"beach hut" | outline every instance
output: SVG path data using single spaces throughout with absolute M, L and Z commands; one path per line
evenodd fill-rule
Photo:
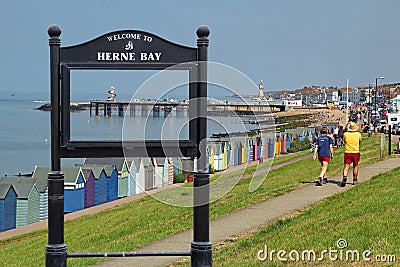
M 82 164 L 82 169 L 91 169 L 93 173 L 95 180 L 95 205 L 99 205 L 105 203 L 107 200 L 107 187 L 106 174 L 102 166 L 95 165 L 89 164 L 84 164 L 83 166 Z
M 164 185 L 162 184 L 167 184 L 168 180 L 168 163 L 167 158 L 154 158 L 153 160 L 155 161 L 156 177 L 156 181 L 155 186 L 160 188 Z
M 17 195 L 16 212 L 16 227 L 18 227 L 34 223 L 39 221 L 40 219 L 39 215 L 40 211 L 40 194 L 32 177 L 5 177 L 0 180 L 0 184 L 5 183 L 12 184 L 13 188 L 14 188 Z
M 169 185 L 173 184 L 174 176 L 174 161 L 173 157 L 169 157 L 168 160 L 168 185 Z
M 128 171 L 128 175 L 127 192 L 127 196 L 131 196 L 136 194 L 136 167 L 134 163 L 135 159 L 136 158 L 126 158 L 126 164 Z
M 105 165 L 103 166 L 106 176 L 106 181 L 107 189 L 106 198 L 106 202 L 108 202 L 113 201 L 118 199 L 118 172 L 115 166 L 113 165 Z
M 15 190 L 11 184 L 0 184 L 0 232 L 1 232 L 16 228 L 16 221 L 17 195 L 15 191 Z
M 80 166 L 76 166 L 72 167 L 62 167 L 61 169 L 64 174 L 64 213 L 68 213 L 84 209 L 85 181 L 83 174 Z
M 206 150 L 206 168 L 207 172 L 211 173 L 210 172 L 210 153 L 209 146 L 207 143 Z
M 251 161 L 252 149 L 251 141 L 250 136 L 246 141 L 246 157 L 245 162 L 247 162 L 247 163 Z
M 238 147 L 238 165 L 239 165 L 243 163 L 243 146 L 242 142 L 239 142 Z
M 239 164 L 238 157 L 238 145 L 237 142 L 233 148 L 233 165 L 236 166 Z
M 258 149 L 260 157 L 261 162 L 264 159 L 265 155 L 265 141 L 263 136 L 260 136 L 259 141 Z
M 222 142 L 221 145 L 221 170 L 225 170 L 227 167 L 227 144 L 226 142 Z
M 149 158 L 143 158 L 142 161 L 144 169 L 144 189 L 147 191 L 155 188 L 155 171 L 153 163 L 151 159 Z
M 133 165 L 135 166 L 131 166 L 131 174 L 134 170 L 136 173 L 136 178 L 135 189 L 136 195 L 145 191 L 145 170 L 143 162 L 143 159 L 139 158 L 135 158 L 133 161 Z
M 286 151 L 290 151 L 289 150 L 292 140 L 292 134 L 287 133 L 289 134 L 287 134 L 286 143 Z
M 93 173 L 92 169 L 88 168 L 82 168 L 82 173 L 85 180 L 86 181 L 84 189 L 84 208 L 88 208 L 94 206 L 95 206 L 95 176 Z
M 136 174 L 137 172 L 136 167 L 134 161 L 136 160 L 133 158 L 128 158 L 130 159 L 126 159 L 127 165 L 129 170 L 128 175 L 128 185 L 127 196 L 131 196 L 136 194 Z
M 33 173 L 32 178 L 38 189 L 40 194 L 40 211 L 39 218 L 40 216 L 40 221 L 47 220 L 48 218 L 48 188 L 47 184 L 48 174 L 50 172 L 50 168 L 46 167 L 43 167 L 35 166 L 35 169 Z
M 256 138 L 257 150 L 256 149 L 257 153 L 256 160 L 259 160 L 263 158 L 263 145 L 261 136 L 260 136 Z
M 259 153 L 258 138 L 260 137 L 254 137 L 253 140 L 253 161 L 255 161 L 259 159 Z
M 214 164 L 215 170 L 216 171 L 221 171 L 223 168 L 222 164 L 223 152 L 222 144 L 220 143 L 219 143 L 215 144 Z
M 234 155 L 235 151 L 234 150 L 235 146 L 234 148 L 235 142 L 233 141 L 232 140 L 229 144 L 230 157 L 229 158 L 229 167 L 231 166 L 235 166 L 234 163 L 235 159 L 234 161 Z
M 226 146 L 226 168 L 229 168 L 231 165 L 231 149 L 230 144 L 229 142 L 225 142 Z
M 264 159 L 268 159 L 269 157 L 268 155 L 269 141 L 268 135 L 265 135 L 264 138 Z
M 278 136 L 276 137 L 275 146 L 275 155 L 279 155 L 280 153 L 281 143 L 280 136 Z
M 174 168 L 174 173 L 181 174 L 182 174 L 182 158 L 180 157 L 176 157 L 178 158 L 174 158 L 174 163 L 175 161 Z
M 130 185 L 128 184 L 132 181 L 129 181 L 129 167 L 126 159 L 124 158 L 87 158 L 85 161 L 86 164 L 91 164 L 104 166 L 105 165 L 110 165 L 115 166 L 118 172 L 118 198 L 120 198 L 125 197 L 129 195 L 129 189 Z
M 287 152 L 286 149 L 286 135 L 284 134 L 280 135 L 282 136 L 281 139 L 281 153 L 285 153 Z
M 208 144 L 209 152 L 209 164 L 210 172 L 216 171 L 215 170 L 215 163 L 214 159 L 215 155 L 215 146 L 212 142 L 211 144 Z
M 273 158 L 275 154 L 275 139 L 269 138 L 268 147 L 268 158 Z

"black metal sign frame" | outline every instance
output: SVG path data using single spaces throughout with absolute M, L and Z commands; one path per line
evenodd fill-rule
M 191 266 L 212 266 L 212 246 L 209 240 L 209 175 L 206 170 L 206 162 L 207 104 L 207 66 L 209 42 L 208 38 L 210 31 L 207 26 L 200 26 L 197 30 L 197 48 L 188 47 L 173 43 L 148 32 L 127 30 L 108 33 L 90 41 L 75 46 L 61 47 L 61 30 L 57 25 L 53 25 L 48 28 L 50 52 L 51 122 L 51 171 L 48 176 L 49 199 L 48 204 L 48 243 L 46 247 L 46 266 L 67 266 L 67 257 L 98 257 L 102 255 L 151 256 L 191 255 Z M 197 164 L 198 170 L 194 175 L 193 239 L 190 252 L 158 252 L 138 253 L 134 252 L 96 253 L 67 253 L 67 246 L 64 242 L 64 175 L 61 171 L 61 158 L 110 157 L 124 157 L 124 152 L 136 157 L 153 157 L 181 155 L 193 157 L 198 156 Z M 189 140 L 178 140 L 132 141 L 122 143 L 122 140 L 70 140 L 70 73 L 72 69 L 89 70 L 161 70 L 171 68 L 189 70 Z

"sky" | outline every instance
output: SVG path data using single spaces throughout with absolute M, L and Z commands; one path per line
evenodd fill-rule
M 67 1 L 47 0 L 34 1 L 28 0 L 2 0 L 0 4 L 0 59 L 1 95 L 33 93 L 45 97 L 49 95 L 49 52 L 47 28 L 56 23 L 62 30 L 61 38 L 62 46 L 69 46 L 85 42 L 107 33 L 119 30 L 144 30 L 181 45 L 196 47 L 196 29 L 201 25 L 208 25 L 211 30 L 209 52 L 209 60 L 235 68 L 256 83 L 263 79 L 265 91 L 293 90 L 313 85 L 345 87 L 348 78 L 350 88 L 375 82 L 376 77 L 385 76 L 384 84 L 400 82 L 399 20 L 400 0 L 255 0 L 249 1 L 229 0 L 209 1 L 161 0 L 143 1 L 121 0 L 71 0 Z M 132 78 L 139 84 L 155 73 L 153 72 L 139 72 L 128 76 L 113 73 L 114 78 L 104 79 L 108 75 L 85 73 L 86 86 L 78 89 L 93 97 L 103 94 L 113 84 L 117 90 L 133 90 Z M 257 94 L 256 88 L 235 88 L 240 94 Z

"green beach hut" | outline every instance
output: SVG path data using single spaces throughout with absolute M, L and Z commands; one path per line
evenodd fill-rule
M 6 177 L 1 179 L 0 178 L 0 183 L 7 183 L 12 184 L 15 190 L 17 196 L 16 209 L 16 227 L 19 227 L 37 222 L 40 220 L 40 194 L 34 180 L 30 177 Z

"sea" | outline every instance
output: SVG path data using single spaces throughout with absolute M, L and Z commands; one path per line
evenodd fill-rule
M 16 95 L 1 96 L 0 101 L 0 116 L 1 120 L 0 135 L 0 177 L 32 173 L 36 166 L 50 167 L 50 112 L 35 109 L 48 101 L 48 96 L 27 92 Z M 149 140 L 164 139 L 188 139 L 188 117 L 186 113 L 174 114 L 175 110 L 166 118 L 161 112 L 159 116 L 138 113 L 133 116 L 118 116 L 117 111 L 113 111 L 112 116 L 105 117 L 100 110 L 100 116 L 90 115 L 89 110 L 71 112 L 71 140 L 140 140 L 145 139 Z M 247 118 L 240 118 L 234 115 L 228 116 L 213 116 L 208 119 L 208 136 L 218 133 L 243 132 L 257 127 L 249 123 Z M 62 166 L 68 166 L 83 162 L 84 159 L 62 159 Z M 88 102 L 90 98 L 81 98 L 72 101 Z

